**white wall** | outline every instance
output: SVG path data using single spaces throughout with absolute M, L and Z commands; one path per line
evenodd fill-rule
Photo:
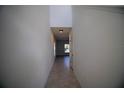
M 81 6 L 73 6 L 72 10 L 73 14 L 73 30 L 72 28 L 73 34 L 73 46 L 74 58 L 73 56 L 74 64 L 74 70 L 77 77 L 82 87 L 123 87 L 124 82 L 123 75 L 124 77 L 123 69 L 124 63 L 123 65 L 124 56 L 123 58 L 124 42 L 123 36 L 124 26 L 124 12 L 116 8 L 105 7 Z
M 1 45 L 0 50 L 1 57 L 0 58 L 0 87 L 44 87 L 46 83 L 46 81 L 54 59 L 52 42 L 50 41 L 51 37 L 51 32 L 49 27 L 48 29 L 49 23 L 49 7 L 47 6 L 1 6 L 0 9 L 0 41 Z
M 56 5 L 52 5 L 48 8 L 50 8 L 50 27 L 72 27 L 72 9 L 70 5 L 58 5 L 60 6 Z

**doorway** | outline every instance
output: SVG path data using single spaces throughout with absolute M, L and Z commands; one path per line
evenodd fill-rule
M 66 43 L 65 45 L 64 43 L 64 52 L 66 53 L 70 53 L 70 45 Z

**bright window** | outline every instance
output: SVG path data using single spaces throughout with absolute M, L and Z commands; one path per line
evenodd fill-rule
M 65 53 L 69 53 L 70 52 L 70 48 L 69 44 L 64 44 Z

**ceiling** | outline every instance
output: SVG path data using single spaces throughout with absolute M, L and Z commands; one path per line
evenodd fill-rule
M 69 34 L 72 28 L 70 27 L 51 27 L 51 29 L 54 35 L 56 40 L 68 40 L 69 38 Z M 63 33 L 60 33 L 59 31 L 60 29 L 63 30 Z

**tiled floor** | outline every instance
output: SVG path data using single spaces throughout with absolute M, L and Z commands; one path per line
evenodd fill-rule
M 80 88 L 80 85 L 75 76 L 74 73 L 70 68 L 70 61 L 69 56 L 64 56 L 66 57 L 57 57 L 53 66 L 52 71 L 51 71 L 49 76 L 48 79 L 46 86 L 48 88 Z

